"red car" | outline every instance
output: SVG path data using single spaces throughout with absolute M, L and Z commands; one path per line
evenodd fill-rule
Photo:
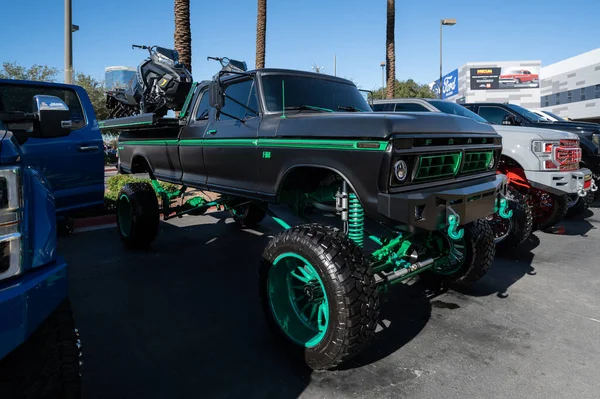
M 532 74 L 530 70 L 516 69 L 514 70 L 510 70 L 508 74 L 501 74 L 499 79 L 500 83 L 510 83 L 517 84 L 530 82 L 534 83 L 538 82 L 538 74 Z

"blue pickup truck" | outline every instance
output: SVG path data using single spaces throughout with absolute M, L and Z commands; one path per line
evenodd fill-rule
M 61 84 L 10 80 L 0 80 L 0 398 L 25 397 L 79 398 L 80 394 L 80 345 L 68 298 L 67 263 L 56 251 L 57 241 L 56 222 L 59 217 L 102 205 L 104 190 L 104 161 L 102 140 L 92 105 L 86 92 L 81 87 Z

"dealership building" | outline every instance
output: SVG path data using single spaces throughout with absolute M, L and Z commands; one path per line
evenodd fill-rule
M 443 77 L 443 87 L 442 98 L 459 103 L 490 102 L 510 102 L 527 108 L 548 110 L 560 116 L 574 119 L 600 122 L 600 48 L 593 50 L 556 63 L 544 66 L 541 60 L 489 62 L 470 62 L 454 70 Z M 438 94 L 439 79 L 429 85 Z

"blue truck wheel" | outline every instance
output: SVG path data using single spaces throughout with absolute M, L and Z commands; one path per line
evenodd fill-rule
M 33 333 L 26 341 L 0 361 L 0 390 L 2 398 L 52 398 L 79 399 L 81 395 L 81 376 L 80 367 L 81 347 L 75 327 L 69 300 L 65 299 L 54 311 Z

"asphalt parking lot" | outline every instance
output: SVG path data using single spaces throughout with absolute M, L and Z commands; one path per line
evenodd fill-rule
M 429 299 L 419 285 L 397 287 L 382 305 L 382 326 L 369 349 L 341 371 L 313 372 L 292 362 L 279 349 L 264 322 L 257 296 L 257 262 L 270 233 L 278 227 L 266 220 L 259 231 L 240 231 L 223 212 L 161 223 L 161 231 L 151 250 L 136 252 L 123 250 L 115 228 L 76 234 L 59 239 L 59 252 L 67 258 L 70 270 L 70 294 L 83 343 L 84 361 L 83 378 L 85 398 L 400 398 L 597 398 L 600 391 L 600 273 L 600 203 L 584 218 L 566 221 L 562 234 L 536 232 L 524 248 L 512 254 L 499 254 L 489 274 L 465 292 L 450 291 Z

